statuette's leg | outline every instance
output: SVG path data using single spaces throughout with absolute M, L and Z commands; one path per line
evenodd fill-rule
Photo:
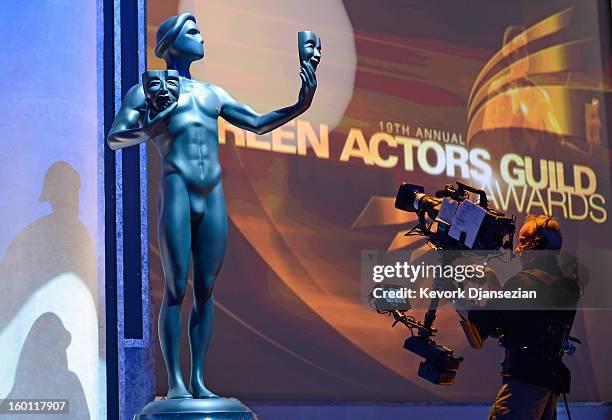
M 194 302 L 189 322 L 189 334 L 191 350 L 191 365 L 190 390 L 195 398 L 207 398 L 217 396 L 204 386 L 204 362 L 211 338 L 213 315 L 213 287 L 217 276 L 222 264 L 227 244 L 227 217 L 222 184 L 220 183 L 206 196 L 206 209 L 198 224 L 194 223 L 192 230 L 192 238 L 194 273 Z
M 182 321 L 180 308 L 184 297 L 189 269 L 189 260 L 191 236 L 190 231 L 190 216 L 189 195 L 184 182 L 178 174 L 171 174 L 162 181 L 160 199 L 161 200 L 158 229 L 160 250 L 165 280 L 165 287 L 162 305 L 159 318 L 158 329 L 161 347 L 168 374 L 169 387 L 167 399 L 191 397 L 184 384 L 180 368 L 179 355 L 179 345 Z

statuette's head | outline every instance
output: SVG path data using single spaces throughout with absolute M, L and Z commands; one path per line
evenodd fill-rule
M 180 93 L 180 82 L 178 70 L 148 70 L 143 73 L 142 77 L 144 93 L 148 104 L 154 111 L 154 115 L 164 110 L 177 101 Z
M 321 41 L 319 36 L 315 33 L 311 31 L 302 31 L 298 33 L 298 49 L 299 53 L 300 63 L 304 61 L 310 61 L 316 71 L 316 69 L 321 59 Z
M 190 61 L 195 61 L 204 57 L 204 43 L 202 35 L 195 18 L 191 13 L 183 13 L 167 19 L 160 25 L 156 35 L 157 45 L 155 51 L 155 55 L 168 61 L 172 61 L 172 57 L 180 57 Z

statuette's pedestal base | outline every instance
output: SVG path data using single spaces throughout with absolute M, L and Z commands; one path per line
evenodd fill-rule
M 134 420 L 167 420 L 171 419 L 184 420 L 258 420 L 257 416 L 237 399 L 233 398 L 217 398 L 195 399 L 170 399 L 156 400 L 148 404 L 143 408 L 142 412 L 134 417 Z

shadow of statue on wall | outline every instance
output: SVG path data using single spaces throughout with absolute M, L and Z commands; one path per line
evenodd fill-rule
M 24 228 L 9 245 L 0 264 L 0 279 L 4 296 L 0 298 L 2 309 L 0 316 L 0 332 L 32 294 L 49 280 L 62 273 L 72 272 L 84 281 L 96 303 L 98 294 L 96 254 L 94 244 L 90 234 L 79 218 L 79 192 L 81 184 L 80 176 L 68 162 L 57 161 L 48 168 L 43 182 L 42 191 L 38 201 L 42 203 L 48 202 L 52 210 L 51 213 L 36 220 Z M 66 302 L 66 304 L 78 304 L 78 302 Z

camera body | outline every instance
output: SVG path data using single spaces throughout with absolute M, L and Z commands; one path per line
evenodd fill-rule
M 419 217 L 419 223 L 408 235 L 416 233 L 428 237 L 430 242 L 437 248 L 447 250 L 467 250 L 471 249 L 497 251 L 501 249 L 513 250 L 513 238 L 516 226 L 514 217 L 509 217 L 498 211 L 488 207 L 488 199 L 484 190 L 462 182 L 457 181 L 457 189 L 448 183 L 443 189 L 436 192 L 435 197 L 425 194 L 422 186 L 414 184 L 404 183 L 400 186 L 395 202 L 395 208 L 409 212 L 416 212 Z M 476 233 L 474 240 L 469 242 L 461 237 L 452 237 L 452 227 L 460 214 L 463 203 L 470 198 L 468 193 L 473 193 L 479 196 L 478 202 L 474 207 L 479 207 L 483 216 Z M 431 230 L 433 222 L 427 222 L 426 216 L 433 221 L 437 222 L 437 231 Z M 439 218 L 441 211 L 445 213 L 444 218 Z M 453 219 L 449 221 L 449 216 L 452 212 Z

